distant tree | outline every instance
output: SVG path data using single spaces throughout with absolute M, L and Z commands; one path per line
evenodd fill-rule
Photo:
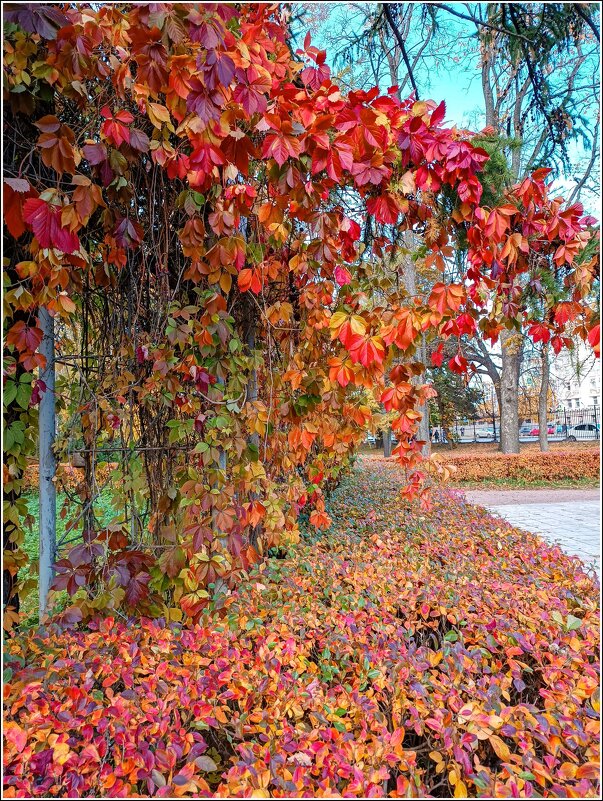
M 469 384 L 466 376 L 461 376 L 453 372 L 447 366 L 430 370 L 431 381 L 438 394 L 431 404 L 430 422 L 441 427 L 447 441 L 451 447 L 456 447 L 456 439 L 454 430 L 455 424 L 464 419 L 475 419 L 478 414 L 478 409 L 481 399 L 481 393 L 478 388 Z

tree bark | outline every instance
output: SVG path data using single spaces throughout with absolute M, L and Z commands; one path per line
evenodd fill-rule
M 496 119 L 493 93 L 490 81 L 490 57 L 488 51 L 488 46 L 482 41 L 480 41 L 481 61 L 481 73 L 482 89 L 484 98 L 486 115 L 486 126 L 490 126 L 497 127 L 498 122 Z
M 521 350 L 520 333 L 504 330 L 501 334 L 502 365 L 501 376 L 501 393 L 500 450 L 505 454 L 519 453 L 519 411 L 518 407 L 519 379 L 521 356 Z
M 548 432 L 548 401 L 549 379 L 550 366 L 549 363 L 549 347 L 548 343 L 543 343 L 541 355 L 541 377 L 538 408 L 539 441 L 540 451 L 545 452 L 549 451 Z
M 429 404 L 426 402 L 418 407 L 418 411 L 423 415 L 418 426 L 418 439 L 425 443 L 422 447 L 422 454 L 425 458 L 429 458 L 431 451 L 431 444 L 429 420 Z M 419 359 L 425 366 L 427 363 L 427 347 L 425 334 L 422 334 L 421 343 L 419 350 Z
M 383 433 L 383 455 L 387 458 L 391 456 L 392 448 L 392 444 L 391 439 L 392 433 L 391 428 L 388 427 Z

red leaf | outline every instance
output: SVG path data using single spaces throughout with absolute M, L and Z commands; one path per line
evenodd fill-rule
M 592 348 L 597 358 L 600 357 L 600 324 L 598 324 L 589 331 L 588 336 L 588 341 Z
M 35 197 L 37 193 L 32 188 L 27 180 L 15 178 L 5 178 L 3 189 L 4 217 L 6 225 L 10 234 L 17 240 L 25 231 L 26 227 L 23 217 L 23 205 L 27 198 Z
M 463 374 L 467 371 L 468 367 L 468 363 L 461 353 L 459 353 L 449 360 L 448 365 L 451 371 L 459 374 Z
M 444 356 L 443 349 L 443 343 L 440 343 L 436 351 L 432 352 L 431 359 L 433 365 L 438 367 L 442 366 Z
M 31 353 L 36 351 L 43 337 L 43 333 L 41 329 L 36 326 L 28 326 L 24 321 L 20 320 L 15 323 L 8 331 L 6 337 L 7 343 L 13 345 L 21 352 L 29 351 Z
M 334 274 L 335 279 L 340 286 L 343 286 L 351 282 L 351 275 L 348 270 L 341 266 L 337 266 L 335 269 Z
M 541 342 L 548 343 L 551 338 L 551 332 L 548 326 L 543 323 L 537 322 L 530 325 L 528 332 L 534 342 Z
M 77 235 L 61 225 L 61 209 L 51 205 L 39 198 L 29 198 L 24 205 L 24 220 L 31 225 L 34 234 L 41 248 L 54 248 L 65 253 L 73 253 L 79 250 L 80 244 Z
M 140 572 L 132 577 L 126 587 L 124 600 L 130 607 L 136 607 L 144 598 L 148 596 L 149 591 L 147 586 L 151 576 L 145 572 Z
M 431 120 L 430 121 L 432 126 L 436 126 L 443 121 L 446 111 L 446 105 L 443 100 L 434 111 L 431 116 Z
M 259 294 L 262 288 L 261 277 L 258 269 L 245 268 L 238 274 L 238 286 L 241 291 L 245 292 L 251 289 L 254 294 Z
M 399 213 L 399 209 L 395 199 L 390 193 L 385 193 L 376 197 L 370 198 L 367 203 L 367 211 L 375 216 L 376 221 L 387 224 L 394 224 L 397 220 Z

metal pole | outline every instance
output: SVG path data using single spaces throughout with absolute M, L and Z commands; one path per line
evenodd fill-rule
M 492 385 L 491 390 L 492 413 L 493 430 L 494 436 L 494 442 L 498 441 L 497 440 L 496 433 L 496 419 L 495 415 L 494 394 L 494 388 Z
M 53 480 L 56 473 L 56 461 L 53 449 L 56 429 L 55 380 L 54 340 L 54 320 L 46 308 L 39 308 L 39 320 L 43 335 L 39 350 L 46 360 L 45 366 L 40 371 L 40 379 L 45 385 L 45 390 L 42 395 L 39 408 L 39 619 L 41 623 L 47 611 L 48 592 L 53 579 L 56 550 L 56 488 Z
M 594 419 L 595 429 L 595 439 L 599 440 L 599 433 L 597 415 L 597 407 L 593 406 Z

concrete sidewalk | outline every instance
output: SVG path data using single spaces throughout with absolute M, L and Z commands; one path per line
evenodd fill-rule
M 468 501 L 485 507 L 490 511 L 501 516 L 514 526 L 539 534 L 552 543 L 559 544 L 568 554 L 578 556 L 588 565 L 593 565 L 601 577 L 601 513 L 600 494 L 598 490 L 549 489 L 543 490 L 487 490 L 469 491 L 465 493 Z

